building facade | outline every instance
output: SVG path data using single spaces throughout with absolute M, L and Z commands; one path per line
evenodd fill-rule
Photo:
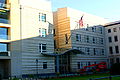
M 30 74 L 53 73 L 55 72 L 54 57 L 46 57 L 41 54 L 43 53 L 47 53 L 45 54 L 53 53 L 54 51 L 53 29 L 53 20 L 51 8 L 51 2 L 47 0 L 23 0 L 0 0 L 0 75 L 3 77 L 13 76 L 17 76 L 19 77 L 23 75 Z
M 119 34 L 120 30 L 120 21 L 115 21 L 117 22 L 112 22 L 105 25 L 106 32 L 105 30 L 106 34 L 106 48 L 108 53 L 110 64 L 117 63 L 119 63 L 120 61 L 120 50 L 119 52 L 120 48 L 120 32 Z
M 82 51 L 83 54 L 72 54 L 68 57 L 70 58 L 69 64 L 71 72 L 77 71 L 85 66 L 87 66 L 91 64 L 96 64 L 100 62 L 106 62 L 108 61 L 107 57 L 105 41 L 105 29 L 102 25 L 106 23 L 106 20 L 96 16 L 82 12 L 69 8 L 59 8 L 56 12 L 52 13 L 54 14 L 54 18 L 55 34 L 55 40 L 56 48 L 74 49 L 78 49 L 78 50 Z M 81 18 L 82 17 L 83 22 L 83 26 L 79 26 L 79 21 Z

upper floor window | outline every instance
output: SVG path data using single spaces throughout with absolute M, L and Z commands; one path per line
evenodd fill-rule
M 100 38 L 100 44 L 103 44 L 103 38 Z
M 81 41 L 81 35 L 80 34 L 76 34 L 76 41 Z
M 114 41 L 117 42 L 118 41 L 118 37 L 116 36 L 114 36 Z
M 6 28 L 0 28 L 0 39 L 2 39 L 7 40 L 8 38 L 8 29 Z
M 42 28 L 39 28 L 39 35 L 42 37 L 46 37 L 47 32 L 46 29 Z
M 117 32 L 117 28 L 113 28 L 113 31 L 116 32 Z
M 111 33 L 111 29 L 108 29 L 108 33 Z
M 0 43 L 0 52 L 4 52 L 8 51 L 8 44 L 4 43 Z
M 113 54 L 113 50 L 112 47 L 109 47 L 109 54 Z
M 115 46 L 115 49 L 116 53 L 119 53 L 119 47 L 117 46 Z
M 100 27 L 100 28 L 100 32 L 102 35 L 103 31 L 102 27 Z
M 46 48 L 46 44 L 39 44 L 39 52 L 46 52 L 47 51 Z
M 39 21 L 47 22 L 46 21 L 46 14 L 40 13 L 39 14 Z
M 108 37 L 108 41 L 111 42 L 112 42 L 112 37 Z

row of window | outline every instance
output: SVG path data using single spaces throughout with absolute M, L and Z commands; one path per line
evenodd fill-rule
M 100 56 L 105 55 L 105 53 L 104 49 L 99 48 L 95 48 L 83 47 L 73 47 L 74 49 L 78 49 L 84 53 L 83 55 L 96 55 Z
M 95 37 L 86 35 L 76 34 L 76 41 L 84 42 L 89 43 L 99 44 L 103 44 L 104 42 L 103 38 Z M 82 38 L 83 38 L 83 39 L 82 40 Z
M 112 54 L 113 54 L 113 47 L 111 45 L 109 48 L 109 53 Z M 115 46 L 114 49 L 115 47 L 115 53 L 117 53 L 118 55 L 119 51 L 119 46 Z
M 8 47 L 9 45 L 5 43 L 0 43 L 0 52 L 4 52 L 8 51 L 9 48 Z M 41 52 L 47 52 L 46 45 L 47 44 L 39 44 L 39 52 L 43 53 Z
M 108 40 L 110 43 L 113 42 L 112 37 L 108 37 Z M 114 41 L 117 42 L 118 40 L 118 36 L 114 36 Z
M 103 34 L 103 28 L 101 27 L 96 26 L 92 27 L 87 26 L 89 27 L 85 28 L 81 28 L 84 30 L 94 32 L 101 34 Z
M 113 32 L 117 32 L 118 30 L 118 28 L 113 28 Z M 111 33 L 112 31 L 112 29 L 108 29 L 108 33 Z M 119 29 L 120 31 L 120 26 Z
M 98 64 L 100 62 L 77 62 L 78 69 L 82 69 L 84 66 L 88 66 L 94 64 Z M 90 68 L 90 67 L 89 66 L 89 68 Z

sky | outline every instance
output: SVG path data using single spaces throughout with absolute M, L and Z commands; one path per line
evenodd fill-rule
M 54 12 L 55 10 L 56 12 L 57 8 L 68 7 L 76 9 L 87 13 L 92 14 L 97 16 L 102 17 L 106 19 L 110 22 L 112 22 L 120 20 L 120 0 L 51 0 L 52 2 L 52 8 Z

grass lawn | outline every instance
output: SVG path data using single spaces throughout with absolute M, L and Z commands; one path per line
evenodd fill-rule
M 95 78 L 106 77 L 110 75 L 108 74 L 101 74 L 103 73 L 99 74 L 89 75 L 85 75 L 77 77 L 67 77 L 56 79 L 47 79 L 50 80 L 87 80 L 91 78 Z M 110 80 L 108 79 L 101 79 L 104 80 Z M 116 80 L 120 80 L 120 78 L 118 79 L 114 79 Z
M 120 80 L 120 77 L 113 77 L 112 80 Z M 108 79 L 100 79 L 103 80 L 110 80 Z

